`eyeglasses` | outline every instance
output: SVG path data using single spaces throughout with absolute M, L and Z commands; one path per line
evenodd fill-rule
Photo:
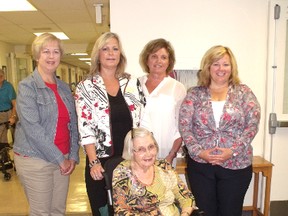
M 139 154 L 142 155 L 146 153 L 147 152 L 155 152 L 157 149 L 155 144 L 150 144 L 147 148 L 143 147 L 139 147 L 138 149 L 134 149 L 133 147 L 133 150 L 134 152 Z

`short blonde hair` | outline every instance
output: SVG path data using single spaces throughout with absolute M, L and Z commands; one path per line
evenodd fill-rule
M 39 59 L 41 50 L 42 50 L 45 45 L 50 42 L 55 42 L 55 40 L 58 44 L 61 55 L 61 57 L 62 57 L 64 53 L 63 44 L 62 46 L 62 41 L 54 35 L 50 33 L 44 33 L 35 38 L 32 44 L 32 55 L 34 60 L 36 61 Z
M 159 151 L 159 147 L 156 140 L 155 139 L 152 132 L 148 131 L 147 129 L 143 128 L 139 127 L 141 128 L 134 128 L 128 132 L 124 140 L 124 147 L 122 157 L 126 160 L 133 160 L 133 147 L 134 149 L 133 140 L 136 138 L 143 138 L 147 136 L 151 137 L 153 141 L 156 146 L 157 150 L 157 152 Z
M 175 52 L 170 42 L 162 38 L 157 39 L 153 40 L 152 40 L 146 44 L 142 51 L 140 55 L 139 62 L 144 72 L 149 73 L 150 73 L 147 63 L 149 56 L 150 55 L 154 53 L 163 48 L 165 48 L 169 55 L 169 64 L 167 68 L 166 73 L 167 74 L 173 70 L 176 61 L 175 56 Z
M 238 76 L 238 69 L 236 60 L 233 53 L 232 52 L 229 48 L 221 45 L 217 45 L 210 48 L 204 55 L 201 61 L 201 63 L 200 70 L 198 74 L 198 85 L 201 86 L 209 87 L 211 83 L 210 66 L 216 61 L 217 61 L 222 58 L 226 54 L 230 57 L 231 67 L 231 74 L 229 78 L 229 84 L 237 85 L 240 84 L 240 80 Z
M 115 75 L 117 77 L 121 77 L 122 74 L 124 74 L 126 65 L 127 64 L 127 60 L 123 50 L 121 42 L 119 36 L 115 33 L 109 32 L 105 32 L 107 33 L 102 34 L 96 41 L 93 48 L 91 55 L 91 65 L 89 75 L 92 76 L 99 74 L 100 70 L 99 54 L 101 49 L 102 49 L 107 42 L 107 40 L 111 38 L 115 38 L 117 41 L 119 46 L 120 54 L 120 61 L 117 67 Z

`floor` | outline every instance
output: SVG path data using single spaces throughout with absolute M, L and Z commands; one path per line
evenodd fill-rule
M 288 214 L 288 201 L 286 200 L 278 200 L 276 201 L 272 201 L 271 203 L 270 210 L 271 208 L 270 212 L 270 216 L 287 216 Z
M 28 216 L 28 206 L 23 189 L 15 172 L 14 169 L 8 169 L 9 173 L 11 174 L 11 178 L 9 181 L 5 181 L 3 177 L 2 173 L 0 173 L 0 195 L 1 199 L 0 204 L 0 216 Z M 71 178 L 68 196 L 67 203 L 67 215 L 76 216 L 90 216 L 91 212 L 88 199 L 86 193 L 84 178 L 85 157 L 82 151 L 80 149 L 80 164 L 76 166 L 76 168 L 71 176 Z M 14 155 L 10 152 L 12 156 Z

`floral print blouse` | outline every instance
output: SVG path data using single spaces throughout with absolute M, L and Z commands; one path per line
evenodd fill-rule
M 178 207 L 182 209 L 186 207 L 195 206 L 194 197 L 187 187 L 172 168 L 172 166 L 164 160 L 155 161 L 155 170 L 153 183 L 150 185 L 146 185 L 139 181 L 137 177 L 133 173 L 131 169 L 131 161 L 125 160 L 117 166 L 113 173 L 113 179 L 112 183 L 113 193 L 113 199 L 114 215 L 117 216 L 160 216 L 178 216 L 180 215 Z M 175 200 L 178 205 L 177 207 L 175 204 Z
M 181 105 L 179 119 L 179 128 L 184 142 L 188 150 L 190 157 L 194 160 L 201 163 L 205 163 L 207 162 L 198 157 L 201 150 L 209 149 L 213 148 L 217 145 L 222 148 L 230 148 L 233 152 L 233 157 L 229 159 L 222 164 L 222 167 L 235 170 L 236 169 L 242 169 L 252 164 L 253 150 L 251 143 L 258 131 L 260 116 L 260 106 L 255 96 L 249 87 L 243 83 L 238 85 L 230 85 L 228 91 L 221 118 L 220 117 L 219 128 L 216 128 L 213 112 L 209 88 L 200 86 L 189 89 L 186 97 Z
M 76 108 L 78 119 L 78 126 L 80 138 L 80 144 L 83 146 L 87 144 L 95 143 L 97 155 L 97 157 L 102 158 L 112 156 L 113 152 L 113 146 L 111 134 L 110 115 L 109 100 L 102 76 L 97 75 L 96 76 L 88 78 L 78 84 L 75 92 Z M 130 75 L 125 73 L 119 80 L 120 87 L 123 96 L 130 111 L 133 122 L 133 127 L 139 127 L 140 124 L 141 114 L 144 108 L 145 103 L 145 99 L 139 80 L 130 77 Z

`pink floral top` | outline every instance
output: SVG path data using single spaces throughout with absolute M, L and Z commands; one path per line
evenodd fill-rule
M 222 167 L 230 169 L 242 169 L 252 164 L 253 150 L 251 143 L 257 133 L 260 119 L 260 106 L 255 96 L 249 87 L 243 84 L 229 87 L 226 100 L 220 120 L 218 129 L 216 126 L 213 113 L 209 88 L 205 87 L 196 87 L 189 89 L 187 95 L 182 104 L 180 109 L 179 124 L 179 129 L 189 153 L 190 157 L 194 160 L 201 163 L 205 163 L 207 162 L 198 157 L 201 150 L 209 149 L 214 147 L 217 145 L 223 148 L 230 148 L 233 152 L 233 157 L 222 164 Z

